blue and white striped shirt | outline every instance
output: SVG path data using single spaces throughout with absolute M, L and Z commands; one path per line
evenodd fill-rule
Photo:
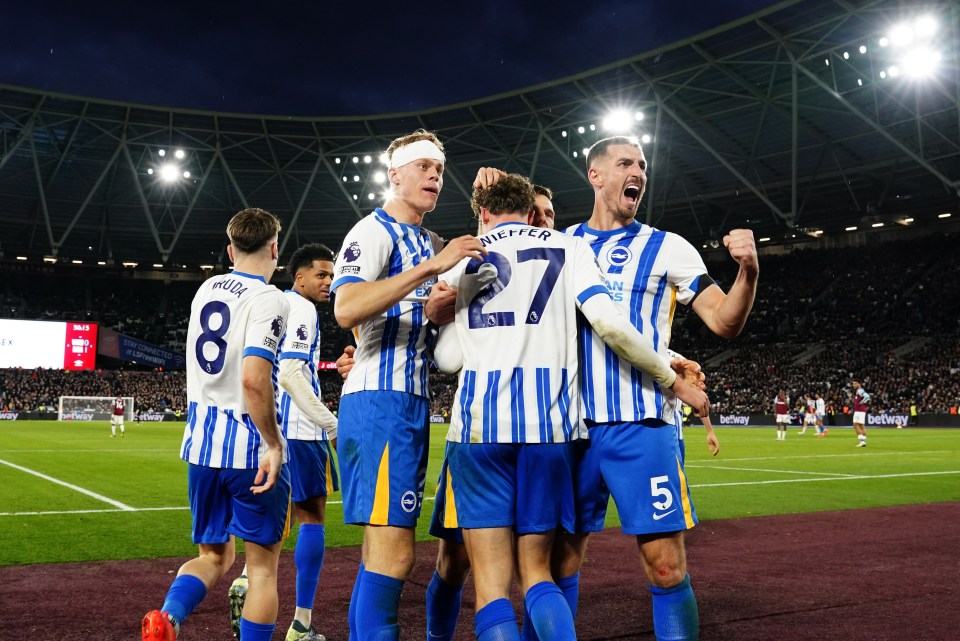
M 343 386 L 343 395 L 365 390 L 399 391 L 429 397 L 427 343 L 431 334 L 423 306 L 436 279 L 431 278 L 381 315 L 363 322 L 354 331 L 357 342 L 355 364 Z M 341 285 L 354 282 L 372 282 L 393 277 L 433 257 L 434 251 L 429 233 L 420 227 L 401 223 L 379 208 L 355 225 L 347 235 L 334 269 L 334 281 L 330 290 L 333 295 Z
M 286 359 L 294 359 L 304 362 L 310 375 L 310 382 L 314 395 L 320 398 L 321 389 L 317 374 L 320 357 L 319 349 L 321 336 L 319 316 L 315 304 L 304 297 L 297 290 L 286 290 L 284 295 L 290 307 L 286 331 L 281 339 L 277 355 L 277 364 L 279 369 L 279 362 Z M 275 377 L 274 382 L 280 391 L 277 400 L 278 419 L 282 433 L 286 439 L 313 441 L 328 440 L 326 432 L 311 419 L 308 414 L 302 411 L 286 390 L 279 386 Z
M 571 226 L 565 232 L 587 240 L 605 275 L 607 288 L 616 303 L 620 305 L 632 324 L 650 340 L 653 348 L 667 360 L 672 321 L 677 303 L 690 304 L 700 290 L 712 283 L 702 259 L 694 247 L 680 236 L 635 222 L 625 227 L 607 231 L 594 230 L 583 224 Z M 630 422 L 653 419 L 674 423 L 677 415 L 676 398 L 672 393 L 666 394 L 650 376 L 626 363 L 585 323 L 581 327 L 581 392 L 584 418 L 595 423 Z
M 261 277 L 235 271 L 230 274 L 214 276 L 203 283 L 193 299 L 186 343 L 188 414 L 181 449 L 181 458 L 191 463 L 213 468 L 256 469 L 266 447 L 255 424 L 247 413 L 243 396 L 242 364 L 245 357 L 263 358 L 273 363 L 280 338 L 283 333 L 289 306 L 282 293 Z
M 457 288 L 455 327 L 444 331 L 456 330 L 463 356 L 463 366 L 452 408 L 448 441 L 467 443 L 545 443 L 564 442 L 583 437 L 580 421 L 577 315 L 578 306 L 593 296 L 608 294 L 594 256 L 585 243 L 560 232 L 513 223 L 503 223 L 479 238 L 489 252 L 483 262 L 464 259 L 455 269 L 440 278 Z

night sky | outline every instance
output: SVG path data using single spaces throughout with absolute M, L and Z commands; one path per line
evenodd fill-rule
M 193 3 L 135 2 L 10 2 L 3 9 L 4 38 L 0 39 L 0 83 L 99 98 L 218 111 L 287 115 L 363 115 L 422 109 L 470 100 L 551 80 L 635 55 L 743 17 L 773 4 L 768 0 L 700 0 L 564 2 L 398 2 L 263 2 L 255 4 L 201 0 Z

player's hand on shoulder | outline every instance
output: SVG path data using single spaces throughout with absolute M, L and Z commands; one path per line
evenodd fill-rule
M 756 246 L 753 231 L 749 229 L 734 229 L 722 238 L 724 245 L 728 250 L 732 258 L 743 268 L 755 272 L 759 270 Z
M 438 274 L 445 272 L 457 265 L 464 258 L 474 258 L 481 259 L 487 254 L 487 250 L 483 247 L 479 239 L 473 236 L 467 235 L 463 235 L 450 241 L 440 253 L 431 260 L 436 261 Z
M 355 363 L 354 357 L 355 347 L 351 345 L 345 346 L 343 354 L 336 360 L 337 370 L 343 380 L 346 380 L 349 373 Z
M 507 175 L 504 171 L 496 168 L 486 167 L 481 167 L 478 172 L 473 185 L 474 189 L 485 189 L 497 183 L 501 177 Z
M 457 292 L 455 288 L 451 287 L 444 281 L 440 281 L 431 288 L 430 294 L 424 308 L 425 313 L 428 319 L 437 325 L 441 326 L 454 321 L 456 296 Z
M 676 357 L 671 361 L 670 365 L 677 375 L 689 384 L 705 391 L 705 377 L 699 363 L 682 357 Z

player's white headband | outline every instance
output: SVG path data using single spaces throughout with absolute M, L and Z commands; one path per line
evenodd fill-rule
M 418 140 L 411 143 L 399 147 L 393 151 L 390 160 L 390 168 L 397 168 L 418 159 L 425 158 L 438 161 L 442 163 L 446 161 L 443 153 L 436 144 L 429 140 Z

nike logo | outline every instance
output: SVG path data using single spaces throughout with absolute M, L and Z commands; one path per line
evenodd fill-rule
M 673 509 L 667 512 L 660 514 L 656 514 L 656 512 L 653 516 L 653 520 L 658 521 L 663 518 L 676 511 L 676 508 Z

